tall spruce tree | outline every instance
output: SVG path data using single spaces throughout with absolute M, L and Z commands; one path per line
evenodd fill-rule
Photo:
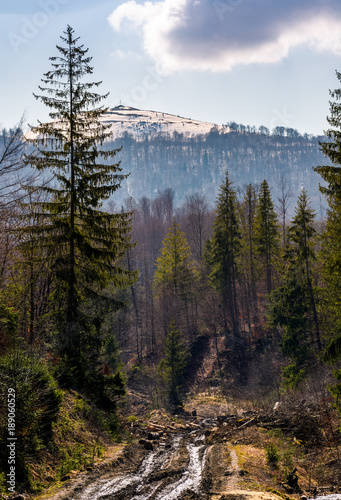
M 315 332 L 316 344 L 318 351 L 321 351 L 321 343 L 319 323 L 317 312 L 315 295 L 313 287 L 311 265 L 316 258 L 314 247 L 316 244 L 316 232 L 313 226 L 316 213 L 311 207 L 309 198 L 304 188 L 298 198 L 297 205 L 295 209 L 295 215 L 291 223 L 289 230 L 289 240 L 294 246 L 293 252 L 296 265 L 302 266 L 304 278 L 310 299 L 310 308 L 312 312 L 314 327 L 315 325 Z
M 284 384 L 288 387 L 296 388 L 312 368 L 316 366 L 317 354 L 321 349 L 320 329 L 316 306 L 315 291 L 313 285 L 312 264 L 316 259 L 315 253 L 316 233 L 314 226 L 315 211 L 311 209 L 309 198 L 304 188 L 298 198 L 295 214 L 288 231 L 288 244 L 284 255 L 287 263 L 281 286 L 273 290 L 270 295 L 269 318 L 272 325 L 280 328 L 282 338 L 280 345 L 283 353 L 289 358 L 291 363 L 283 369 Z
M 257 252 L 261 257 L 264 263 L 267 283 L 267 290 L 269 294 L 273 285 L 273 281 L 274 261 L 279 249 L 279 230 L 277 218 L 268 183 L 265 179 L 261 185 L 258 203 L 258 211 L 255 226 L 255 239 Z
M 256 289 L 257 273 L 257 265 L 255 251 L 254 233 L 258 203 L 256 189 L 251 183 L 246 187 L 246 191 L 240 206 L 240 222 L 242 235 L 241 242 L 242 247 L 241 249 L 240 258 L 241 264 L 247 285 L 247 300 L 250 305 L 252 311 L 255 312 L 257 308 L 257 293 Z
M 333 165 L 324 165 L 313 168 L 321 175 L 326 185 L 320 186 L 320 190 L 326 197 L 329 205 L 326 218 L 326 228 L 322 240 L 322 247 L 323 273 L 326 284 L 326 291 L 324 304 L 325 320 L 324 328 L 326 336 L 330 343 L 325 358 L 330 361 L 335 361 L 341 357 L 341 312 L 340 308 L 341 296 L 341 179 L 341 88 L 330 90 L 330 114 L 327 118 L 330 128 L 325 133 L 329 140 L 324 142 L 320 143 L 322 151 L 331 161 Z M 335 389 L 335 394 L 340 398 L 341 390 L 341 383 Z M 341 73 L 336 71 L 337 78 L 341 83 Z M 341 380 L 341 370 L 336 377 Z
M 286 271 L 281 286 L 273 289 L 269 296 L 270 300 L 268 306 L 268 316 L 270 325 L 280 329 L 281 337 L 280 347 L 284 355 L 288 357 L 290 362 L 282 371 L 284 385 L 289 388 L 297 388 L 308 372 L 308 368 L 312 365 L 312 359 L 310 345 L 310 337 L 306 334 L 309 330 L 308 322 L 309 304 L 309 300 L 307 294 L 307 290 L 301 268 L 290 265 Z
M 221 186 L 217 202 L 216 213 L 213 236 L 206 244 L 205 259 L 211 270 L 209 277 L 213 285 L 221 295 L 225 316 L 225 328 L 227 333 L 229 331 L 227 313 L 232 327 L 232 331 L 235 337 L 240 337 L 239 316 L 237 298 L 237 257 L 239 253 L 241 244 L 240 239 L 241 237 L 237 212 L 236 192 L 230 180 L 227 171 L 225 181 Z
M 164 346 L 164 356 L 159 365 L 158 369 L 161 374 L 167 393 L 169 405 L 173 408 L 182 404 L 181 390 L 181 386 L 183 379 L 184 370 L 186 366 L 187 352 L 184 342 L 182 340 L 182 334 L 174 320 L 172 320 L 168 326 L 165 337 Z
M 59 356 L 64 359 L 67 369 L 74 371 L 77 381 L 81 380 L 88 362 L 97 356 L 93 352 L 99 352 L 102 342 L 100 331 L 104 304 L 115 305 L 114 295 L 106 290 L 106 286 L 124 287 L 135 275 L 119 266 L 118 261 L 130 246 L 129 235 L 131 218 L 129 213 L 110 214 L 103 210 L 103 204 L 120 186 L 126 175 L 121 174 L 120 162 L 112 162 L 118 151 L 106 148 L 104 142 L 110 134 L 109 128 L 100 121 L 100 117 L 106 110 L 100 103 L 106 96 L 95 92 L 101 82 L 89 82 L 87 77 L 94 72 L 87 49 L 78 43 L 79 38 L 75 38 L 73 29 L 68 25 L 60 45 L 56 45 L 60 55 L 49 58 L 53 68 L 44 75 L 40 88 L 41 94 L 34 96 L 50 109 L 50 123 L 41 123 L 32 129 L 31 140 L 37 148 L 37 153 L 25 160 L 43 174 L 47 172 L 52 181 L 41 184 L 38 189 L 49 198 L 43 202 L 36 202 L 35 210 L 44 214 L 44 224 L 32 227 L 28 223 L 27 232 L 34 235 L 52 262 L 53 281 L 55 293 L 53 303 L 56 313 Z

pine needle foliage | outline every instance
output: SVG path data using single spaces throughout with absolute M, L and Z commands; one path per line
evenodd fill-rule
M 213 286 L 221 295 L 224 310 L 229 313 L 229 323 L 225 314 L 225 328 L 227 333 L 229 330 L 228 323 L 232 325 L 232 331 L 235 337 L 239 337 L 239 318 L 236 287 L 237 283 L 237 258 L 241 249 L 241 240 L 240 225 L 237 210 L 237 201 L 236 192 L 227 172 L 224 181 L 220 188 L 216 209 L 216 215 L 214 223 L 214 229 L 212 238 L 206 242 L 205 253 L 205 259 L 211 270 L 209 277 Z
M 191 259 L 191 251 L 185 235 L 178 224 L 174 218 L 167 234 L 163 241 L 163 245 L 159 256 L 156 262 L 156 269 L 154 277 L 155 286 L 166 290 L 177 297 L 186 299 L 189 296 L 192 289 L 193 282 L 197 276 L 193 261 Z
M 181 391 L 181 387 L 183 380 L 183 376 L 187 360 L 187 351 L 184 343 L 182 339 L 182 334 L 174 320 L 172 320 L 168 326 L 166 333 L 164 345 L 164 356 L 159 365 L 158 370 L 161 375 L 163 383 L 167 392 L 169 406 L 173 408 L 182 405 Z
M 324 142 L 320 143 L 322 151 L 331 161 L 333 165 L 321 165 L 313 169 L 320 174 L 325 183 L 319 190 L 326 196 L 329 205 L 326 218 L 326 229 L 322 239 L 322 250 L 321 254 L 324 265 L 323 274 L 326 284 L 326 292 L 324 309 L 326 313 L 325 333 L 330 345 L 325 354 L 326 361 L 333 362 L 341 357 L 341 311 L 340 307 L 341 299 L 341 187 L 341 88 L 330 91 L 330 115 L 327 119 L 330 127 L 325 133 L 329 140 Z M 341 83 L 341 73 L 336 71 L 337 78 Z
M 35 226 L 28 224 L 26 230 L 43 250 L 51 263 L 55 296 L 53 304 L 57 312 L 57 321 L 61 353 L 68 357 L 81 359 L 82 337 L 92 329 L 96 330 L 93 335 L 87 335 L 94 341 L 98 336 L 98 327 L 103 310 L 97 306 L 101 299 L 112 307 L 118 307 L 113 294 L 108 292 L 107 287 L 123 287 L 133 281 L 135 275 L 118 264 L 119 260 L 131 246 L 130 239 L 131 213 L 110 214 L 103 209 L 103 204 L 118 188 L 127 175 L 121 173 L 120 161 L 114 161 L 119 149 L 109 149 L 106 140 L 110 135 L 109 127 L 101 122 L 100 117 L 107 110 L 100 103 L 109 94 L 101 95 L 96 90 L 102 82 L 91 82 L 88 77 L 94 72 L 88 52 L 75 36 L 72 28 L 68 25 L 61 39 L 63 43 L 57 46 L 58 55 L 50 58 L 52 69 L 44 74 L 39 94 L 33 95 L 50 109 L 51 122 L 39 124 L 31 129 L 30 140 L 36 147 L 36 154 L 26 158 L 26 162 L 39 171 L 44 179 L 40 186 L 32 188 L 42 193 L 44 201 L 36 201 L 35 210 L 41 213 L 44 222 Z M 91 317 L 96 317 L 98 321 L 89 321 Z
M 315 295 L 316 291 L 313 286 L 312 263 L 316 258 L 314 248 L 316 244 L 316 233 L 314 227 L 315 212 L 310 208 L 310 201 L 304 188 L 298 198 L 295 214 L 288 231 L 288 243 L 285 256 L 287 265 L 281 286 L 273 290 L 269 296 L 270 300 L 268 308 L 270 324 L 280 329 L 282 338 L 280 344 L 283 354 L 289 358 L 290 364 L 283 369 L 283 385 L 288 388 L 297 388 L 312 368 L 316 368 L 317 362 L 317 353 L 321 351 L 321 342 Z
M 242 270 L 243 278 L 246 282 L 247 286 L 248 295 L 247 299 L 254 312 L 257 310 L 257 295 L 256 284 L 259 265 L 257 262 L 255 251 L 254 232 L 258 207 L 258 201 L 255 187 L 250 183 L 246 188 L 245 194 L 239 206 L 241 238 L 241 249 L 238 261 L 239 267 Z
M 321 351 L 321 344 L 319 323 L 316 304 L 315 293 L 312 278 L 311 264 L 316 260 L 315 248 L 316 244 L 316 231 L 314 227 L 314 222 L 316 213 L 311 207 L 310 200 L 304 188 L 298 198 L 297 205 L 295 209 L 295 216 L 292 221 L 289 231 L 289 241 L 292 243 L 295 262 L 295 265 L 302 266 L 303 270 L 304 278 L 310 299 L 311 308 L 316 338 L 316 344 L 318 351 Z
M 256 250 L 263 261 L 265 268 L 267 280 L 267 290 L 269 294 L 273 286 L 273 279 L 275 258 L 278 254 L 279 248 L 279 229 L 278 222 L 269 186 L 266 180 L 264 180 L 261 185 L 259 194 L 258 205 L 258 211 L 255 223 L 255 236 Z

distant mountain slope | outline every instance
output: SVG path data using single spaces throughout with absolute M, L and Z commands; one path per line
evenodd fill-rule
M 133 135 L 136 139 L 143 138 L 147 135 L 152 137 L 156 135 L 165 135 L 174 136 L 174 134 L 182 134 L 188 137 L 194 137 L 197 135 L 207 134 L 213 129 L 218 131 L 223 134 L 228 133 L 230 129 L 226 126 L 219 126 L 212 123 L 199 121 L 181 117 L 166 113 L 153 111 L 141 110 L 127 106 L 119 105 L 119 106 L 109 109 L 107 113 L 102 116 L 101 121 L 111 125 L 111 130 L 114 138 L 121 137 L 127 133 Z
M 115 192 L 112 198 L 119 207 L 130 196 L 137 202 L 144 196 L 152 198 L 165 188 L 172 188 L 175 194 L 174 205 L 180 205 L 194 190 L 204 193 L 211 202 L 215 202 L 227 168 L 236 187 L 243 189 L 249 182 L 258 185 L 266 178 L 270 186 L 275 204 L 281 195 L 281 178 L 285 178 L 292 195 L 291 214 L 296 203 L 296 199 L 302 187 L 306 188 L 311 199 L 313 207 L 322 215 L 325 202 L 319 191 L 320 176 L 313 171 L 314 166 L 329 163 L 320 150 L 319 141 L 327 138 L 302 135 L 292 129 L 278 126 L 271 135 L 264 127 L 257 128 L 232 123 L 218 126 L 212 123 L 198 121 L 161 112 L 141 110 L 121 105 L 110 109 L 101 118 L 102 122 L 110 125 L 112 135 L 103 146 L 107 149 L 123 147 L 118 156 L 124 173 L 130 173 L 129 177 L 122 183 L 122 188 Z
M 210 202 L 215 202 L 227 168 L 236 187 L 244 188 L 249 182 L 259 186 L 265 178 L 270 185 L 275 205 L 281 195 L 281 178 L 285 177 L 292 195 L 290 210 L 292 214 L 299 193 L 302 187 L 306 187 L 314 208 L 322 215 L 325 202 L 319 191 L 320 176 L 313 171 L 313 166 L 329 163 L 320 150 L 319 141 L 327 138 L 299 134 L 291 129 L 279 128 L 279 134 L 260 133 L 253 127 L 240 127 L 236 129 L 175 117 L 166 114 L 120 107 L 111 111 L 113 120 L 103 117 L 109 124 L 112 120 L 113 140 L 109 147 L 122 147 L 119 157 L 124 172 L 130 175 L 113 197 L 119 205 L 130 195 L 137 201 L 144 196 L 153 198 L 158 192 L 171 187 L 175 193 L 175 205 L 181 204 L 188 195 L 195 191 L 205 193 Z M 126 120 L 118 120 L 119 116 L 125 116 Z

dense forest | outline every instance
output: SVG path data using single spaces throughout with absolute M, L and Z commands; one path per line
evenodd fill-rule
M 313 208 L 318 211 L 319 217 L 325 210 L 325 201 L 319 192 L 318 185 L 323 180 L 310 167 L 327 161 L 320 149 L 319 141 L 325 141 L 325 137 L 301 135 L 295 130 L 284 127 L 277 127 L 270 133 L 266 127 L 245 127 L 229 122 L 230 132 L 226 134 L 221 134 L 213 128 L 209 134 L 191 137 L 178 133 L 166 135 L 156 134 L 152 136 L 147 134 L 138 138 L 128 133 L 108 144 L 109 149 L 122 147 L 120 157 L 124 171 L 131 173 L 114 200 L 120 205 L 130 195 L 137 199 L 146 196 L 153 199 L 157 193 L 171 186 L 174 191 L 174 202 L 176 207 L 185 202 L 186 197 L 196 192 L 202 192 L 212 204 L 215 200 L 227 169 L 238 187 L 243 188 L 248 184 L 260 185 L 266 177 L 275 200 L 281 196 L 281 182 L 285 177 L 292 194 L 296 199 L 302 187 L 308 190 Z M 293 206 L 289 207 L 293 214 Z
M 17 444 L 16 481 L 28 489 L 33 486 L 29 465 L 33 457 L 53 448 L 54 423 L 67 389 L 79 392 L 94 409 L 97 422 L 117 437 L 119 430 L 117 406 L 127 386 L 148 395 L 154 407 L 167 407 L 170 411 L 179 410 L 190 387 L 220 386 L 231 391 L 238 390 L 250 398 L 298 388 L 302 382 L 334 366 L 336 379 L 329 390 L 337 407 L 341 391 L 339 363 L 341 348 L 340 280 L 341 272 L 341 204 L 340 91 L 333 92 L 327 136 L 320 146 L 326 162 L 317 153 L 317 139 L 247 134 L 237 131 L 229 136 L 230 148 L 224 150 L 220 137 L 210 133 L 205 150 L 197 141 L 188 140 L 188 157 L 203 167 L 197 174 L 198 183 L 181 203 L 175 203 L 184 165 L 177 164 L 177 148 L 183 148 L 183 138 L 158 152 L 165 156 L 159 167 L 172 165 L 173 182 L 152 196 L 154 170 L 145 158 L 144 182 L 137 194 L 115 204 L 116 191 L 128 181 L 118 160 L 130 157 L 137 165 L 153 144 L 124 142 L 124 150 L 109 147 L 106 128 L 97 119 L 105 109 L 99 104 L 104 96 L 97 93 L 98 83 L 82 83 L 82 76 L 92 74 L 91 60 L 69 26 L 62 39 L 59 58 L 51 58 L 52 70 L 45 74 L 37 98 L 52 109 L 52 122 L 36 127 L 36 137 L 27 145 L 20 126 L 2 133 L 0 145 L 1 214 L 0 253 L 1 284 L 0 307 L 0 433 L 2 444 L 8 439 L 8 394 L 15 394 L 15 417 Z M 311 205 L 310 184 L 303 185 L 313 168 L 329 207 L 323 219 Z M 290 163 L 292 170 L 277 171 L 281 184 L 274 195 L 267 177 L 275 150 L 283 166 Z M 1 484 L 4 489 L 8 465 L 7 447 L 0 447 Z M 213 180 L 220 185 L 214 204 L 202 189 Z M 307 150 L 321 160 L 309 165 L 300 161 Z M 250 172 L 250 163 L 263 158 L 264 169 Z M 293 198 L 291 183 L 300 185 L 299 195 Z M 179 199 L 187 193 L 186 181 Z M 289 202 L 296 208 L 288 215 Z

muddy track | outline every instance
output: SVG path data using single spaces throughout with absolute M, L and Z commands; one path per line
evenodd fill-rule
M 217 419 L 197 419 L 196 428 L 162 433 L 155 439 L 140 439 L 140 443 L 127 447 L 122 458 L 109 470 L 95 470 L 81 475 L 73 480 L 67 482 L 61 491 L 52 496 L 43 497 L 50 500 L 219 500 L 224 498 L 237 499 L 258 498 L 257 493 L 238 489 L 240 474 L 237 456 L 231 445 L 227 442 L 218 442 L 214 436 L 217 429 Z M 263 499 L 276 498 L 269 495 L 264 495 Z M 146 442 L 153 450 L 146 451 Z
M 117 471 L 107 474 L 94 482 L 77 491 L 69 492 L 65 499 L 80 500 L 103 500 L 107 499 L 124 500 L 175 500 L 180 499 L 187 490 L 197 494 L 197 498 L 201 498 L 202 482 L 207 447 L 204 443 L 205 436 L 197 432 L 190 436 L 181 434 L 173 436 L 168 443 L 162 442 L 155 446 L 154 450 L 147 454 L 140 465 L 136 470 L 126 473 Z

